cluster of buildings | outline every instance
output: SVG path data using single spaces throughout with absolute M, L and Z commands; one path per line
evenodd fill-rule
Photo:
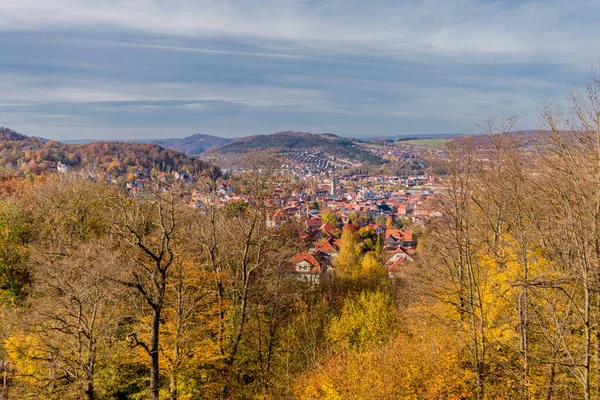
M 359 176 L 345 177 L 341 176 L 330 178 L 328 182 L 322 183 L 317 182 L 305 183 L 301 189 L 292 191 L 280 190 L 273 200 L 288 216 L 316 218 L 325 211 L 336 214 L 342 223 L 355 222 L 350 220 L 359 219 L 364 222 L 380 220 L 384 225 L 389 216 L 396 222 L 399 218 L 410 218 L 414 224 L 421 224 L 432 212 L 428 201 L 438 189 L 427 175 L 403 178 L 388 176 Z
M 298 254 L 293 261 L 294 268 L 292 272 L 302 278 L 312 282 L 319 282 L 322 276 L 333 271 L 333 261 L 339 252 L 341 232 L 345 229 L 369 228 L 376 236 L 381 238 L 385 263 L 390 278 L 398 277 L 406 263 L 411 261 L 415 253 L 415 242 L 413 238 L 413 228 L 422 224 L 428 219 L 440 215 L 432 208 L 431 200 L 437 189 L 428 176 L 416 176 L 403 178 L 384 176 L 333 177 L 328 182 L 309 185 L 292 192 L 281 189 L 275 191 L 272 201 L 277 208 L 269 217 L 268 223 L 272 226 L 276 226 L 290 219 L 301 221 L 304 229 L 301 238 L 309 244 L 309 250 Z
M 293 262 L 295 267 L 293 273 L 311 282 L 318 282 L 322 275 L 332 271 L 333 261 L 339 252 L 341 243 L 340 238 L 341 231 L 345 229 L 357 230 L 363 227 L 368 228 L 382 240 L 385 265 L 391 279 L 400 276 L 405 264 L 411 261 L 415 253 L 415 242 L 413 238 L 413 227 L 423 224 L 426 220 L 439 214 L 432 209 L 430 200 L 434 194 L 434 189 L 426 186 L 407 188 L 401 190 L 379 191 L 374 189 L 379 178 L 373 178 L 371 186 L 354 186 L 353 192 L 345 192 L 339 187 L 350 187 L 344 178 L 333 178 L 327 188 L 321 187 L 312 194 L 299 193 L 280 200 L 281 208 L 272 214 L 270 223 L 275 224 L 292 217 L 304 221 L 305 234 L 301 237 L 310 243 L 310 250 L 297 255 Z M 413 177 L 409 181 L 423 183 L 429 179 L 425 177 Z M 336 222 L 331 222 L 332 216 Z
M 285 154 L 286 163 L 283 167 L 295 175 L 300 176 L 326 173 L 340 169 L 347 169 L 353 167 L 357 167 L 363 164 L 357 161 L 353 161 L 334 155 L 319 151 L 305 150 L 307 151 L 290 151 Z
M 306 219 L 306 225 L 311 232 L 302 238 L 311 244 L 309 251 L 299 253 L 293 258 L 291 272 L 299 278 L 317 284 L 325 274 L 335 273 L 334 260 L 341 248 L 341 241 L 339 237 L 340 228 L 329 221 L 324 222 L 320 219 Z M 411 262 L 416 251 L 414 246 L 413 235 L 410 229 L 391 228 L 386 225 L 368 224 L 364 226 L 372 230 L 374 234 L 381 238 L 383 245 L 382 249 L 384 257 L 385 267 L 391 279 L 400 277 L 407 262 Z M 346 224 L 341 229 L 355 230 L 359 227 L 355 224 Z
M 398 277 L 406 263 L 411 261 L 415 253 L 415 243 L 412 230 L 438 214 L 432 207 L 431 200 L 437 190 L 435 183 L 431 177 L 424 175 L 406 177 L 402 178 L 389 175 L 365 176 L 335 176 L 325 181 L 301 180 L 291 184 L 278 183 L 268 200 L 270 212 L 266 223 L 273 228 L 291 220 L 300 222 L 303 228 L 298 237 L 307 244 L 308 250 L 296 255 L 293 260 L 293 274 L 312 282 L 319 282 L 322 276 L 333 271 L 334 260 L 340 250 L 341 234 L 344 229 L 354 229 L 369 228 L 381 241 L 386 267 L 391 278 Z M 188 205 L 198 209 L 210 202 L 225 206 L 230 203 L 250 201 L 247 195 L 236 192 L 233 181 L 221 181 L 214 191 L 199 189 L 192 190 Z

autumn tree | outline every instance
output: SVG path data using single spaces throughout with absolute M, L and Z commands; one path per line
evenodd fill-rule
M 334 214 L 331 212 L 326 212 L 320 215 L 323 222 L 324 223 L 329 222 L 335 226 L 338 224 L 338 217 Z
M 28 260 L 29 256 L 28 245 L 32 238 L 31 227 L 27 214 L 19 208 L 15 202 L 8 200 L 0 201 L 0 302 L 13 304 L 22 300 L 26 286 L 29 282 L 29 275 Z
M 203 208 L 197 221 L 197 236 L 194 240 L 197 244 L 198 268 L 208 273 L 214 286 L 214 303 L 217 310 L 218 332 L 216 336 L 220 361 L 215 367 L 219 374 L 221 390 L 215 396 L 231 396 L 235 393 L 250 393 L 251 388 L 243 382 L 250 375 L 257 384 L 259 390 L 268 391 L 273 382 L 272 373 L 284 324 L 292 314 L 297 300 L 295 284 L 287 271 L 288 262 L 300 248 L 297 239 L 298 226 L 291 221 L 274 227 L 267 224 L 268 215 L 274 208 L 270 198 L 274 187 L 277 183 L 277 162 L 269 155 L 258 155 L 245 161 L 247 166 L 246 171 L 237 178 L 236 189 L 247 196 L 247 201 L 236 206 L 218 207 L 216 191 L 223 177 L 218 173 L 206 173 L 198 179 L 203 183 Z
M 357 275 L 360 271 L 360 262 L 361 252 L 357 234 L 345 228 L 342 233 L 340 249 L 337 256 L 334 261 L 334 266 L 338 275 L 341 277 L 346 277 L 350 278 Z
M 14 317 L 19 316 L 20 322 L 12 327 L 13 332 L 6 340 L 7 351 L 14 366 L 21 394 L 42 392 L 48 399 L 68 395 L 91 399 L 109 390 L 106 385 L 98 385 L 99 375 L 109 369 L 110 356 L 117 330 L 117 311 L 120 307 L 120 292 L 106 277 L 108 270 L 116 267 L 113 255 L 100 244 L 108 228 L 103 205 L 103 197 L 113 194 L 108 187 L 91 182 L 57 178 L 38 185 L 25 197 L 32 203 L 26 204 L 37 233 L 29 245 L 31 274 L 35 296 L 30 297 L 23 307 L 14 311 Z
M 120 260 L 125 267 L 113 280 L 130 289 L 138 295 L 142 301 L 142 306 L 138 308 L 137 314 L 140 321 L 148 321 L 143 329 L 141 324 L 133 329 L 129 336 L 134 346 L 142 348 L 147 355 L 150 368 L 150 381 L 149 386 L 151 398 L 158 399 L 160 391 L 161 325 L 168 286 L 173 278 L 173 266 L 178 260 L 179 254 L 177 248 L 181 239 L 181 216 L 176 198 L 176 193 L 170 190 L 169 182 L 159 180 L 155 189 L 150 191 L 145 198 L 139 198 L 133 201 L 124 196 L 117 196 L 113 217 L 113 236 L 118 247 Z

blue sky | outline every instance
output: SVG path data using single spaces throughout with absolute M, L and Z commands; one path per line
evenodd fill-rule
M 596 0 L 519 1 L 443 0 L 402 1 L 394 0 L 217 0 L 172 1 L 168 0 L 0 0 L 0 124 L 26 134 L 58 139 L 131 139 L 187 136 L 196 133 L 232 137 L 289 130 L 334 133 L 347 136 L 472 132 L 475 125 L 491 117 L 520 115 L 519 129 L 535 128 L 544 100 L 562 97 L 566 85 L 577 85 L 588 66 L 600 60 L 600 3 Z

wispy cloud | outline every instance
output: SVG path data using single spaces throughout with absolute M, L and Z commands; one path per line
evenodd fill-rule
M 61 0 L 50 2 L 43 0 L 4 0 L 0 17 L 0 29 L 10 31 L 106 28 L 160 35 L 166 34 L 190 37 L 224 37 L 265 40 L 309 48 L 330 48 L 344 45 L 353 49 L 375 49 L 391 54 L 403 55 L 414 51 L 437 54 L 522 55 L 527 56 L 574 55 L 596 43 L 593 33 L 598 33 L 597 19 L 600 15 L 596 0 L 540 0 L 516 2 L 473 0 L 448 1 L 444 0 L 428 0 L 419 2 L 391 1 L 326 0 L 321 2 L 282 0 L 250 0 L 242 2 L 231 0 L 211 0 L 168 2 L 157 0 L 135 0 L 90 2 L 77 0 Z M 195 51 L 220 51 L 199 49 Z
M 41 77 L 33 78 L 23 75 L 2 75 L 0 79 L 0 101 L 16 100 L 20 102 L 51 103 L 98 103 L 165 102 L 176 101 L 190 104 L 209 101 L 229 102 L 252 107 L 291 106 L 312 109 L 328 106 L 326 97 L 320 90 L 296 88 L 285 88 L 274 86 L 249 84 L 241 85 L 232 85 L 225 83 L 197 82 L 127 82 L 105 79 L 91 80 L 59 79 L 52 77 Z

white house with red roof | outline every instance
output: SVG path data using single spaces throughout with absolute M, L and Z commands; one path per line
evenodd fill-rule
M 307 252 L 303 252 L 298 254 L 292 259 L 292 263 L 293 269 L 292 273 L 300 279 L 303 279 L 315 283 L 319 283 L 321 276 L 325 269 L 313 255 Z

